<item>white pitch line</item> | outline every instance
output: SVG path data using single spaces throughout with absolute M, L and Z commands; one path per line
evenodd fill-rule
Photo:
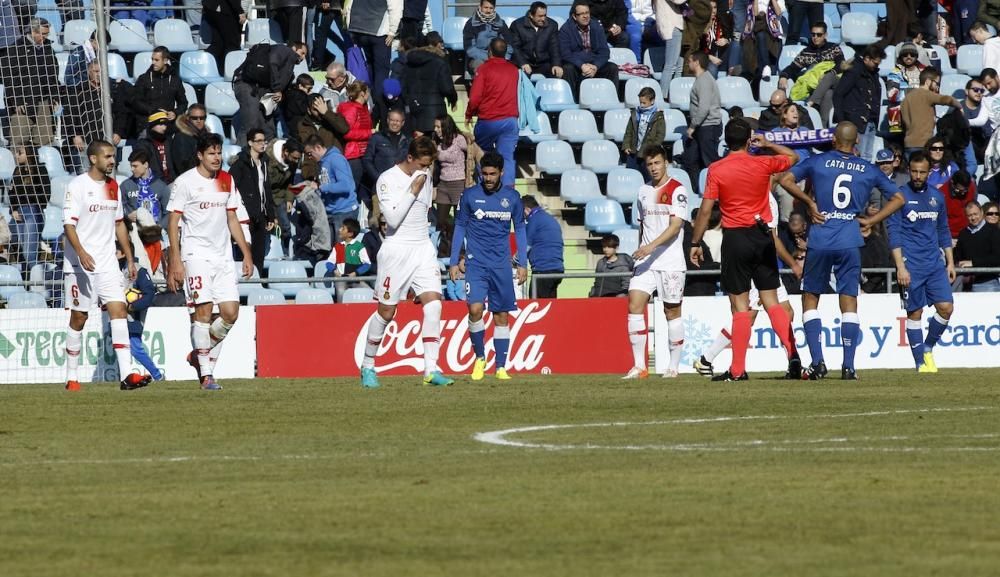
M 775 445 L 844 443 L 869 441 L 898 441 L 913 440 L 906 436 L 816 439 L 810 440 L 780 440 L 776 441 L 750 440 L 727 443 L 705 443 L 658 445 L 620 445 L 536 443 L 512 440 L 508 436 L 517 434 L 577 428 L 596 428 L 714 423 L 759 420 L 818 419 L 832 419 L 946 412 L 972 412 L 993 410 L 995 407 L 972 407 L 910 409 L 875 411 L 851 413 L 808 415 L 766 415 L 689 418 L 640 422 L 618 422 L 539 425 L 476 433 L 472 439 L 483 443 L 512 447 L 551 450 L 622 450 L 629 451 L 658 450 L 684 452 L 689 451 L 740 451 L 749 449 L 777 451 L 852 451 L 859 450 L 893 452 L 898 451 L 904 452 L 930 450 L 945 450 L 914 447 L 784 447 Z M 1000 435 L 990 433 L 971 435 L 942 435 L 941 437 L 961 439 L 982 438 L 994 438 Z M 954 447 L 946 450 L 990 451 L 1000 450 L 1000 447 Z
M 16 467 L 27 466 L 73 465 L 108 465 L 131 464 L 164 464 L 194 462 L 258 461 L 273 460 L 308 460 L 331 459 L 340 456 L 326 455 L 275 455 L 253 456 L 208 455 L 210 456 L 173 456 L 134 458 L 110 459 L 60 459 L 29 461 L 8 461 L 0 462 L 0 466 Z

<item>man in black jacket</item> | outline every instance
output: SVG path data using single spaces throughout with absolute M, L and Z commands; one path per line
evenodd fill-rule
M 49 145 L 53 139 L 55 126 L 53 112 L 60 105 L 60 89 L 58 81 L 58 64 L 51 43 L 47 38 L 50 25 L 44 18 L 31 18 L 28 32 L 7 49 L 0 67 L 0 78 L 5 86 L 6 104 L 10 117 L 10 140 L 13 145 L 30 143 L 37 145 Z
M 365 155 L 362 159 L 364 172 L 362 184 L 373 192 L 379 175 L 406 159 L 410 138 L 402 132 L 405 121 L 405 113 L 398 109 L 389 110 L 386 124 L 382 129 L 372 135 L 368 143 Z M 378 221 L 379 213 L 377 198 L 377 194 L 372 194 L 372 210 L 369 215 L 368 226 L 374 227 Z
M 182 114 L 176 119 L 175 126 L 176 130 L 170 138 L 168 149 L 170 161 L 169 172 L 174 175 L 180 175 L 198 165 L 197 152 L 197 139 L 206 132 L 207 109 L 201 103 L 194 103 L 188 109 L 186 114 Z
M 282 99 L 284 91 L 288 88 L 294 79 L 294 67 L 306 58 L 307 50 L 305 43 L 292 41 L 287 45 L 270 45 L 268 59 L 270 66 L 268 71 L 269 82 L 263 83 L 245 75 L 244 71 L 250 62 L 250 58 L 234 71 L 233 89 L 240 106 L 240 128 L 236 139 L 240 145 L 246 145 L 248 131 L 253 128 L 262 129 L 267 139 L 271 139 L 276 135 L 272 113 Z M 260 98 L 270 93 L 274 105 L 268 113 L 264 108 Z
M 212 29 L 211 42 L 207 50 L 216 60 L 219 71 L 224 70 L 225 56 L 228 52 L 239 50 L 241 30 L 246 22 L 246 16 L 241 0 L 202 0 L 202 15 Z
M 547 16 L 547 5 L 543 2 L 537 1 L 532 3 L 526 15 L 514 21 L 509 28 L 512 39 L 513 53 L 512 61 L 528 75 L 539 74 L 552 78 L 562 78 L 563 73 L 558 38 L 558 24 Z
M 881 91 L 878 74 L 879 66 L 885 56 L 884 49 L 873 43 L 856 56 L 854 64 L 842 77 L 838 82 L 833 94 L 834 110 L 833 124 L 843 121 L 849 121 L 856 125 L 860 137 L 859 154 L 862 158 L 872 158 L 874 142 L 880 113 Z
M 252 261 L 259 271 L 263 271 L 264 259 L 268 251 L 270 231 L 275 227 L 274 204 L 268 174 L 268 159 L 265 153 L 267 141 L 262 130 L 255 128 L 247 132 L 248 146 L 240 153 L 230 169 L 230 173 L 241 196 L 249 217 L 249 223 Z
M 976 267 L 1000 267 L 1000 228 L 987 224 L 983 218 L 982 206 L 974 200 L 965 205 L 965 212 L 969 225 L 959 233 L 955 247 L 954 259 L 959 268 Z M 1000 282 L 997 274 L 977 274 L 972 277 L 971 292 L 1000 292 Z
M 145 137 L 138 140 L 133 146 L 133 150 L 144 150 L 151 163 L 150 167 L 157 177 L 169 184 L 179 175 L 171 172 L 171 156 L 169 148 L 170 140 L 169 136 L 174 123 L 169 120 L 165 112 L 156 112 L 149 116 Z
M 408 51 L 402 78 L 402 98 L 410 112 L 410 119 L 414 130 L 424 134 L 429 134 L 433 131 L 435 118 L 447 112 L 445 105 L 446 101 L 453 109 L 457 102 L 457 95 L 448 64 L 444 57 L 444 52 L 435 46 L 426 46 L 426 40 L 422 39 L 418 41 L 421 46 Z
M 589 0 L 592 18 L 599 21 L 607 36 L 608 44 L 613 47 L 628 48 L 630 40 L 626 30 L 628 15 L 628 11 L 623 0 Z
M 149 69 L 137 78 L 132 93 L 132 108 L 138 117 L 146 118 L 156 112 L 165 112 L 169 120 L 174 121 L 188 106 L 187 99 L 179 73 L 172 68 L 170 51 L 165 47 L 159 46 L 154 49 L 151 58 L 151 64 Z

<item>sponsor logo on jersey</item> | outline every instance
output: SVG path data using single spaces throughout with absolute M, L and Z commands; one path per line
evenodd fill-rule
M 919 219 L 938 219 L 938 211 L 917 211 L 911 210 L 906 214 L 906 218 L 911 222 L 915 222 Z
M 497 219 L 503 221 L 509 221 L 511 218 L 511 213 L 508 211 L 486 211 L 479 209 L 472 214 L 478 219 L 481 220 L 485 218 L 492 219 Z
M 828 220 L 843 220 L 847 221 L 854 220 L 858 216 L 854 213 L 843 212 L 837 211 L 822 211 L 821 214 Z
M 227 201 L 221 201 L 219 202 L 202 202 L 198 203 L 198 208 L 201 209 L 222 208 L 226 208 L 227 204 Z
M 110 205 L 94 204 L 90 204 L 87 212 L 96 213 L 104 211 L 113 211 L 117 209 L 117 205 Z

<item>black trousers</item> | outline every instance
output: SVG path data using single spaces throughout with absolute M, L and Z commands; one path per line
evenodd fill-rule
M 557 298 L 557 290 L 562 281 L 561 277 L 534 280 L 536 292 L 535 298 Z M 533 274 L 547 274 L 562 273 L 565 271 L 559 270 L 536 271 L 532 270 Z
M 306 37 L 306 14 L 308 9 L 304 6 L 300 7 L 292 7 L 273 9 L 270 16 L 277 22 L 286 43 L 294 41 L 305 43 Z
M 268 237 L 270 234 L 267 229 L 267 222 L 263 217 L 259 219 L 251 219 L 249 226 L 251 238 L 249 240 L 251 244 L 251 255 L 254 266 L 262 273 L 264 269 L 264 262 L 268 247 Z
M 584 78 L 581 69 L 568 62 L 564 62 L 563 67 L 564 72 L 563 79 L 567 81 L 571 88 L 575 101 L 579 103 L 580 86 Z M 603 66 L 599 68 L 593 78 L 605 78 L 611 80 L 618 86 L 618 69 L 617 65 L 610 61 Z
M 332 10 L 328 12 L 316 12 L 316 18 L 315 35 L 312 54 L 310 54 L 313 69 L 324 70 L 335 59 L 335 55 L 330 52 L 327 47 L 328 40 L 332 40 L 345 56 L 352 43 L 350 37 L 344 28 L 342 12 Z M 332 29 L 336 26 L 336 32 Z
M 240 38 L 241 31 L 238 15 L 211 11 L 204 11 L 203 16 L 212 28 L 211 42 L 207 50 L 216 60 L 219 71 L 223 71 L 225 66 L 225 56 L 229 52 L 241 49 Z

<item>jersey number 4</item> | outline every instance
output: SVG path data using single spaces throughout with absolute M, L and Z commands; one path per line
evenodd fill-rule
M 853 175 L 849 174 L 842 174 L 837 177 L 834 183 L 832 200 L 835 208 L 842 209 L 847 208 L 851 201 L 851 190 L 849 187 L 852 181 Z

